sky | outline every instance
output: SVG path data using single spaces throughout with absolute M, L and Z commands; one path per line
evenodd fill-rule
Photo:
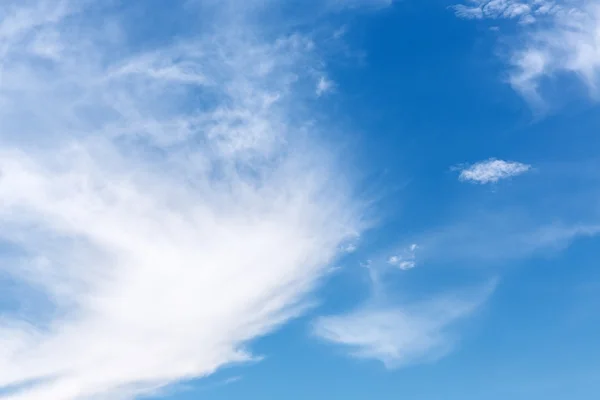
M 600 136 L 600 0 L 592 0 L 70 0 L 0 0 L 0 400 L 264 399 L 427 400 L 592 400 L 600 397 Z

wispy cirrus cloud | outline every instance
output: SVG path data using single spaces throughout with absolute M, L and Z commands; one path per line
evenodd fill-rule
M 360 206 L 339 171 L 335 157 L 304 125 L 306 107 L 297 107 L 298 93 L 314 91 L 312 76 L 303 83 L 303 73 L 316 59 L 310 37 L 283 33 L 275 40 L 264 39 L 255 24 L 225 7 L 201 18 L 214 21 L 199 33 L 183 32 L 176 41 L 136 43 L 127 30 L 131 21 L 114 10 L 127 5 L 117 1 L 102 5 L 86 2 L 51 0 L 5 1 L 0 29 L 1 70 L 0 91 L 0 240 L 10 251 L 0 254 L 0 278 L 9 277 L 16 285 L 19 295 L 15 302 L 34 304 L 35 314 L 20 306 L 0 310 L 0 398 L 8 400 L 64 400 L 98 398 L 131 399 L 179 380 L 204 376 L 225 365 L 255 359 L 245 348 L 249 341 L 268 332 L 303 310 L 303 300 L 346 242 L 361 230 Z M 172 13 L 187 2 L 173 2 Z M 318 134 L 319 126 L 312 122 L 309 130 Z M 235 21 L 235 29 L 229 29 L 228 21 Z M 151 7 L 142 2 L 131 7 Z
M 523 163 L 496 159 L 490 159 L 479 162 L 473 164 L 454 168 L 460 170 L 459 180 L 481 184 L 495 183 L 503 179 L 506 179 L 520 175 L 530 170 L 531 166 Z
M 600 68 L 600 40 L 597 32 L 600 27 L 600 4 L 596 1 L 569 0 L 555 1 L 486 1 L 474 0 L 465 5 L 459 5 L 455 7 L 458 16 L 470 18 L 515 18 L 528 24 L 517 33 L 519 39 L 511 50 L 508 62 L 511 68 L 508 80 L 511 85 L 536 107 L 543 108 L 546 102 L 543 95 L 544 85 L 549 83 L 548 78 L 559 78 L 566 76 L 577 79 L 584 84 L 593 98 L 598 98 L 598 80 Z
M 360 265 L 368 272 L 370 294 L 367 299 L 351 310 L 337 314 L 320 316 L 314 319 L 312 326 L 312 334 L 318 339 L 341 348 L 351 357 L 360 359 L 380 361 L 386 368 L 393 369 L 415 364 L 434 362 L 450 354 L 460 342 L 461 334 L 461 323 L 473 317 L 493 293 L 497 283 L 496 279 L 477 287 L 456 288 L 443 292 L 429 293 L 407 301 L 408 293 L 404 293 L 404 300 L 399 300 L 392 290 L 393 284 L 403 277 L 398 274 L 416 267 L 416 252 L 420 245 L 411 244 L 407 246 L 400 246 L 391 257 L 377 256 Z
M 401 304 L 379 299 L 365 304 L 354 310 L 344 314 L 320 317 L 315 321 L 314 334 L 324 340 L 348 349 L 350 356 L 362 359 L 374 359 L 380 361 L 388 368 L 396 368 L 415 363 L 433 362 L 449 354 L 456 347 L 460 337 L 458 329 L 460 322 L 474 314 L 483 304 L 492 293 L 496 285 L 495 281 L 480 288 L 435 295 L 427 300 Z
M 528 259 L 532 257 L 545 257 L 559 253 L 567 248 L 578 239 L 594 237 L 600 234 L 600 224 L 593 222 L 578 222 L 574 221 L 560 222 L 555 222 L 528 220 L 527 216 L 520 213 L 500 212 L 494 212 L 487 214 L 477 213 L 456 223 L 429 231 L 417 238 L 422 242 L 421 249 L 421 257 L 424 262 L 453 262 L 458 261 L 465 264 L 497 266 L 520 260 Z

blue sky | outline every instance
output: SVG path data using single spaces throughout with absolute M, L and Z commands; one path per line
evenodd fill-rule
M 600 395 L 600 272 L 598 264 L 600 225 L 599 93 L 600 75 L 600 2 L 595 0 L 306 0 L 202 0 L 146 1 L 4 0 L 0 11 L 0 400 L 159 399 L 412 399 L 416 400 L 595 399 Z

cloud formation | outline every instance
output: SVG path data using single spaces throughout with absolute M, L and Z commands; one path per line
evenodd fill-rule
M 461 168 L 460 169 L 459 180 L 481 184 L 495 183 L 500 180 L 509 178 L 520 175 L 530 170 L 531 166 L 523 163 L 493 159 L 488 159 L 490 160 L 483 161 Z
M 124 7 L 150 7 L 146 3 L 31 0 L 4 1 L 0 26 L 1 75 L 0 86 L 0 241 L 7 250 L 0 255 L 0 285 L 10 280 L 15 288 L 14 307 L 0 309 L 0 399 L 9 400 L 130 399 L 183 379 L 202 377 L 227 364 L 253 360 L 245 345 L 303 311 L 303 300 L 346 242 L 360 231 L 360 211 L 349 185 L 341 178 L 334 154 L 318 141 L 319 126 L 313 122 L 309 128 L 306 107 L 298 107 L 298 93 L 315 91 L 313 77 L 302 78 L 309 65 L 317 62 L 310 38 L 286 33 L 272 40 L 264 39 L 253 22 L 227 8 L 203 8 L 201 33 L 185 31 L 171 42 L 142 42 L 128 29 L 137 12 L 121 13 Z M 172 13 L 185 3 L 173 3 Z
M 461 321 L 470 316 L 484 303 L 495 288 L 495 282 L 479 289 L 435 296 L 429 300 L 405 304 L 366 304 L 346 314 L 322 317 L 316 320 L 313 332 L 322 339 L 348 349 L 350 355 L 357 358 L 379 360 L 388 368 L 396 368 L 411 364 L 435 361 L 449 354 L 458 342 L 459 336 L 456 329 Z
M 469 19 L 482 19 L 486 18 L 495 19 L 515 19 L 524 24 L 533 23 L 539 18 L 557 12 L 560 7 L 555 1 L 545 0 L 527 0 L 523 1 L 513 0 L 468 0 L 466 4 L 460 4 L 453 7 L 458 17 Z
M 564 77 L 573 78 L 583 83 L 592 98 L 598 99 L 598 81 L 600 68 L 600 39 L 598 32 L 600 28 L 600 4 L 596 1 L 567 0 L 557 1 L 532 0 L 526 1 L 494 0 L 490 1 L 472 0 L 466 5 L 455 6 L 457 16 L 465 18 L 502 18 L 517 19 L 522 22 L 526 22 L 527 26 L 520 30 L 515 44 L 510 51 L 508 62 L 511 67 L 508 82 L 533 105 L 537 107 L 545 107 L 544 84 Z
M 325 77 L 320 77 L 317 83 L 315 92 L 317 96 L 321 96 L 329 92 L 333 89 L 334 85 L 334 83 Z
M 398 254 L 389 257 L 388 262 L 389 264 L 397 267 L 402 270 L 408 270 L 414 268 L 416 265 L 416 251 L 418 248 L 418 244 L 411 244 L 410 246 Z

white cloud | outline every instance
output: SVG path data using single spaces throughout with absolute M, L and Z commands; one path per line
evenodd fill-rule
M 317 83 L 316 90 L 316 95 L 320 97 L 321 96 L 329 92 L 333 89 L 334 85 L 334 83 L 330 80 L 325 77 L 320 77 Z
M 562 74 L 572 75 L 584 82 L 593 98 L 598 96 L 598 79 L 600 71 L 600 5 L 596 2 L 590 2 L 586 5 L 581 7 L 572 7 L 553 14 L 549 28 L 543 27 L 537 28 L 526 37 L 525 46 L 515 51 L 512 61 L 515 69 L 510 78 L 511 84 L 533 102 L 542 103 L 541 92 L 541 85 L 544 78 L 560 76 Z
M 315 322 L 314 333 L 321 338 L 332 343 L 348 348 L 351 356 L 366 359 L 375 359 L 382 362 L 389 368 L 401 367 L 408 364 L 435 361 L 449 353 L 457 343 L 458 337 L 455 329 L 460 321 L 472 315 L 490 295 L 495 287 L 495 283 L 469 293 L 454 293 L 450 295 L 438 296 L 430 300 L 403 305 L 366 305 L 349 313 L 335 316 L 321 317 Z
M 490 159 L 488 160 L 476 163 L 461 169 L 459 177 L 460 181 L 468 181 L 481 184 L 495 183 L 502 179 L 506 179 L 512 177 L 520 175 L 530 170 L 531 166 L 523 163 L 506 161 L 494 159 Z
M 600 70 L 600 5 L 597 0 L 591 1 L 572 0 L 552 1 L 529 0 L 524 2 L 510 1 L 484 1 L 474 0 L 467 6 L 461 5 L 454 7 L 460 17 L 487 18 L 519 18 L 530 25 L 519 31 L 516 43 L 511 50 L 511 55 L 508 61 L 511 67 L 509 83 L 537 108 L 544 108 L 546 102 L 543 95 L 543 85 L 552 82 L 547 78 L 560 78 L 565 76 L 577 79 L 584 83 L 593 99 L 598 97 L 598 81 Z M 521 11 L 506 14 L 506 10 L 516 7 Z
M 388 264 L 395 266 L 402 270 L 408 270 L 414 268 L 416 265 L 416 251 L 419 246 L 415 244 L 411 244 L 408 248 L 403 250 L 400 254 L 394 255 L 388 258 Z
M 482 19 L 486 18 L 497 19 L 516 19 L 523 23 L 530 23 L 534 22 L 538 16 L 542 16 L 552 12 L 559 8 L 555 1 L 545 0 L 468 0 L 466 5 L 460 4 L 453 7 L 458 17 L 470 19 Z
M 350 243 L 343 247 L 343 251 L 344 251 L 347 253 L 354 253 L 357 249 L 357 245 L 353 243 Z
M 347 34 L 348 28 L 346 25 L 342 25 L 342 26 L 334 31 L 332 35 L 332 38 L 337 40 L 338 39 L 342 38 Z
M 229 30 L 226 17 L 196 37 L 180 37 L 177 42 L 134 53 L 127 36 L 128 19 L 118 26 L 110 8 L 87 3 L 52 0 L 13 1 L 3 4 L 0 45 L 3 54 L 0 87 L 0 241 L 16 250 L 0 257 L 0 274 L 15 278 L 21 291 L 16 301 L 34 303 L 34 308 L 0 309 L 0 399 L 9 400 L 129 399 L 183 379 L 205 376 L 225 365 L 254 359 L 244 347 L 252 339 L 267 333 L 302 310 L 303 300 L 346 242 L 355 237 L 361 227 L 358 208 L 336 167 L 335 158 L 305 128 L 295 92 L 314 89 L 298 81 L 314 60 L 311 42 L 299 35 L 285 36 L 274 42 L 261 42 L 238 17 L 235 29 Z M 218 15 L 203 16 L 216 21 Z

